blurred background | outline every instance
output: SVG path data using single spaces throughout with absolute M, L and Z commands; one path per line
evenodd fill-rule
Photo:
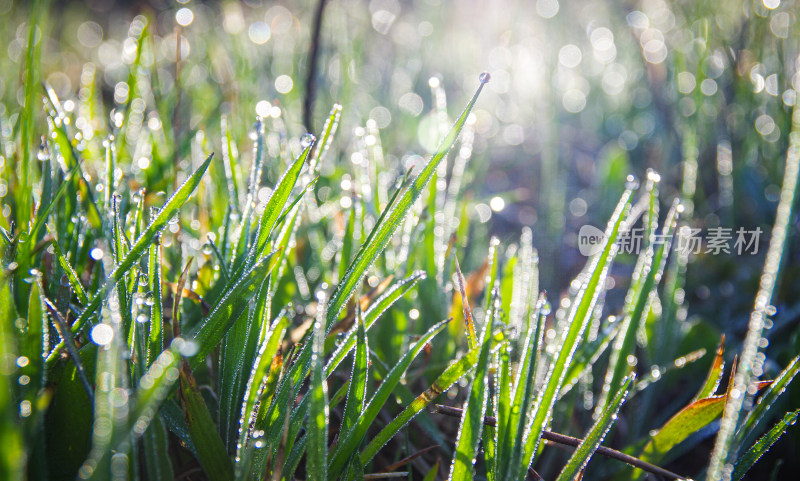
M 225 114 L 242 146 L 256 115 L 272 120 L 271 136 L 319 131 L 334 101 L 343 104 L 342 132 L 330 158 L 340 165 L 358 164 L 363 147 L 382 146 L 386 162 L 401 171 L 435 150 L 445 116 L 455 118 L 478 84 L 478 74 L 487 70 L 492 76 L 470 120 L 474 135 L 471 159 L 462 178 L 470 199 L 468 215 L 477 220 L 473 238 L 496 236 L 505 242 L 518 241 L 521 228 L 530 227 L 539 254 L 542 286 L 557 300 L 587 261 L 577 250 L 577 231 L 584 225 L 604 226 L 630 174 L 644 179 L 649 168 L 661 174 L 661 202 L 667 208 L 676 196 L 684 201 L 684 224 L 704 233 L 716 227 L 763 231 L 757 253 L 692 254 L 677 316 L 689 332 L 678 351 L 714 346 L 723 332 L 728 336 L 730 354 L 736 351 L 747 327 L 778 199 L 793 108 L 800 85 L 797 0 L 694 1 L 422 0 L 327 0 L 323 6 L 312 92 L 308 88 L 317 1 L 145 2 L 91 0 L 52 3 L 46 33 L 42 34 L 44 77 L 69 109 L 78 104 L 88 79 L 95 78 L 109 126 L 116 121 L 114 105 L 126 105 L 132 88 L 151 89 L 131 107 L 126 140 L 137 153 L 138 126 L 172 125 L 187 146 L 180 161 L 185 170 L 202 155 L 194 146 L 219 146 L 219 126 L 207 120 Z M 795 215 L 770 329 L 762 343 L 770 363 L 784 364 L 800 350 L 800 245 Z M 28 9 L 24 2 L 0 1 L 0 36 L 4 49 L 0 63 L 0 142 L 13 142 L 10 127 L 24 91 L 14 77 L 24 59 Z M 138 152 L 130 162 L 131 175 L 149 183 L 147 152 Z M 137 55 L 156 81 L 133 85 L 131 68 Z M 102 125 L 76 125 L 86 142 L 100 148 Z M 629 279 L 636 256 L 621 256 L 611 278 Z M 144 23 L 150 17 L 151 48 L 139 52 L 134 39 Z M 797 451 L 796 436 L 781 441 L 779 452 Z M 474 271 L 484 259 L 477 253 L 463 264 Z M 609 310 L 619 309 L 624 299 L 609 297 Z M 795 385 L 790 404 L 800 405 L 800 393 Z M 345 172 L 340 188 L 348 191 L 351 179 Z M 310 92 L 314 97 L 307 116 L 303 113 Z

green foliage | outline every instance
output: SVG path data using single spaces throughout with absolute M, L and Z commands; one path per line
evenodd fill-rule
M 776 58 L 759 63 L 746 48 L 727 60 L 729 39 L 714 36 L 709 27 L 754 22 L 792 39 L 787 19 L 759 4 L 744 23 L 726 8 L 719 16 L 674 5 L 681 35 L 661 35 L 635 11 L 625 18 L 647 69 L 632 68 L 626 46 L 591 23 L 591 46 L 577 58 L 605 77 L 573 78 L 574 48 L 540 58 L 563 84 L 552 87 L 565 111 L 555 115 L 537 87 L 520 99 L 509 98 L 511 85 L 529 77 L 526 48 L 497 47 L 489 57 L 500 78 L 490 85 L 488 72 L 461 84 L 475 93 L 459 92 L 455 77 L 433 78 L 429 97 L 417 86 L 427 48 L 418 49 L 381 92 L 384 69 L 364 63 L 364 29 L 337 26 L 317 93 L 284 76 L 303 70 L 306 25 L 287 7 L 271 7 L 266 22 L 255 20 L 253 2 L 184 6 L 137 16 L 119 39 L 109 26 L 84 53 L 69 42 L 93 43 L 98 29 L 84 18 L 46 19 L 51 9 L 38 0 L 30 8 L 0 6 L 9 55 L 0 60 L 0 413 L 0 479 L 64 479 L 355 480 L 381 478 L 522 480 L 541 469 L 545 479 L 640 479 L 646 472 L 668 477 L 742 478 L 800 416 L 790 390 L 800 362 L 783 351 L 765 351 L 765 330 L 778 321 L 770 302 L 793 297 L 777 290 L 782 275 L 788 292 L 797 282 L 780 261 L 789 255 L 800 159 L 800 111 L 786 115 L 798 95 Z M 729 225 L 732 177 L 770 202 L 758 201 L 743 219 L 775 222 L 753 313 L 746 328 L 729 327 L 701 385 L 694 352 L 712 349 L 719 333 L 702 314 L 708 293 L 724 292 L 739 270 L 706 280 L 707 259 L 677 249 L 695 224 Z M 598 246 L 572 282 L 559 284 L 567 269 L 556 261 L 578 219 L 608 221 Z M 363 22 L 369 33 L 395 40 L 429 28 L 382 9 Z M 598 144 L 598 171 L 571 163 L 569 125 L 594 128 Z M 683 472 L 682 457 L 717 427 L 712 463 L 698 473 Z M 645 109 L 647 93 L 610 93 L 619 76 L 655 83 L 658 122 Z M 318 139 L 297 122 L 299 105 L 317 95 L 327 117 Z M 522 154 L 540 177 L 531 187 L 524 178 L 501 193 L 494 186 L 517 173 L 497 166 Z M 537 105 L 537 143 L 516 148 L 523 116 L 529 105 Z M 630 136 L 665 156 L 656 163 L 666 178 L 643 165 Z M 643 248 L 633 256 L 619 250 L 621 239 L 639 229 L 646 235 Z M 741 105 L 718 105 L 708 83 L 747 98 Z M 523 219 L 529 194 L 539 202 L 518 238 L 503 225 Z M 714 182 L 699 176 L 704 151 L 717 151 Z M 450 122 L 444 84 L 467 105 Z M 727 360 L 739 351 L 728 386 L 719 394 Z M 334 24 L 357 14 L 330 2 Z M 568 170 L 580 171 L 590 185 L 573 189 Z M 751 90 L 760 84 L 771 96 L 762 103 Z M 489 151 L 491 137 L 515 148 Z M 655 465 L 675 460 L 680 476 Z M 644 189 L 627 174 L 646 171 Z M 620 57 L 603 60 L 609 41 Z M 620 417 L 628 428 L 608 436 Z M 602 92 L 622 96 L 604 106 Z M 606 129 L 631 128 L 606 139 Z M 574 449 L 568 458 L 551 444 Z M 108 60 L 117 45 L 123 59 Z M 690 300 L 702 309 L 687 315 Z M 69 65 L 50 61 L 56 53 Z

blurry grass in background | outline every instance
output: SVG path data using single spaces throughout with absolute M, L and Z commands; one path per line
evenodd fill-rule
M 0 4 L 7 55 L 0 56 L 0 152 L 4 262 L 2 369 L 11 396 L 1 400 L 8 476 L 25 469 L 29 478 L 96 477 L 247 479 L 257 477 L 356 478 L 388 467 L 419 480 L 434 468 L 463 480 L 477 463 L 478 478 L 520 479 L 531 465 L 546 478 L 574 478 L 617 420 L 604 444 L 685 475 L 703 477 L 714 448 L 711 479 L 727 470 L 739 474 L 793 422 L 800 395 L 794 388 L 768 409 L 796 373 L 799 343 L 797 215 L 792 212 L 798 158 L 789 145 L 799 79 L 795 2 L 772 0 L 735 4 L 704 2 L 415 2 L 328 0 L 322 17 L 311 125 L 302 125 L 315 3 L 55 4 Z M 757 255 L 681 255 L 653 235 L 719 227 L 764 231 Z M 607 247 L 591 260 L 578 254 L 576 233 L 583 224 L 607 225 L 607 238 L 641 226 L 647 234 L 638 257 Z M 595 457 L 585 474 L 589 479 L 642 477 L 616 460 Z M 792 431 L 771 453 L 779 477 L 798 470 Z M 551 430 L 587 439 L 571 456 L 541 444 Z M 424 410 L 434 402 L 465 406 L 460 424 Z M 736 352 L 742 356 L 736 376 L 719 388 Z M 777 381 L 770 386 L 750 384 L 750 374 Z M 770 475 L 770 462 L 755 466 L 758 480 Z M 788 410 L 783 422 L 748 450 Z M 398 464 L 433 443 L 441 446 Z M 724 408 L 723 435 L 713 441 Z M 711 356 L 724 332 L 727 346 Z M 750 410 L 755 393 L 766 399 Z

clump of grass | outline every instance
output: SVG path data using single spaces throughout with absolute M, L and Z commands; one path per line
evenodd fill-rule
M 661 219 L 658 173 L 650 172 L 642 190 L 631 175 L 608 222 L 601 244 L 553 312 L 546 294 L 539 291 L 538 262 L 530 230 L 523 232 L 518 243 L 484 242 L 472 229 L 460 177 L 472 161 L 472 112 L 490 75 L 482 73 L 461 115 L 441 129 L 439 148 L 409 169 L 383 155 L 379 128 L 368 122 L 370 142 L 354 140 L 360 161 L 339 166 L 343 133 L 338 131 L 344 105 L 334 104 L 319 135 L 288 130 L 282 110 L 250 123 L 212 110 L 202 122 L 180 123 L 181 86 L 161 96 L 147 17 L 137 17 L 131 29 L 132 61 L 127 97 L 106 127 L 90 74 L 76 105 L 67 111 L 53 89 L 34 81 L 38 71 L 36 30 L 44 25 L 32 16 L 25 66 L 24 102 L 16 118 L 20 129 L 1 155 L 18 168 L 2 170 L 3 180 L 13 188 L 0 237 L 4 266 L 0 288 L 0 412 L 0 479 L 376 479 L 382 477 L 515 480 L 538 477 L 542 468 L 560 481 L 594 475 L 636 480 L 650 474 L 677 479 L 698 473 L 675 473 L 663 465 L 699 439 L 702 430 L 722 419 L 707 479 L 740 479 L 796 419 L 792 410 L 756 440 L 800 366 L 797 357 L 771 382 L 757 380 L 753 369 L 766 310 L 775 287 L 798 182 L 800 114 L 795 112 L 777 217 L 750 329 L 726 391 L 719 391 L 725 355 L 722 344 L 697 395 L 642 439 L 617 439 L 619 450 L 609 446 L 609 433 L 632 401 L 653 407 L 646 391 L 668 369 L 684 368 L 693 355 L 673 361 L 671 344 L 656 354 L 672 364 L 636 368 L 637 341 L 670 320 L 660 317 L 661 305 L 673 308 L 686 265 L 667 266 L 677 253 L 657 235 L 671 237 L 693 199 L 687 185 Z M 617 239 L 634 228 L 640 220 L 647 234 L 633 271 L 618 323 L 605 310 L 611 270 L 619 255 Z M 337 180 L 344 170 L 356 180 L 347 189 Z M 469 260 L 465 275 L 458 259 L 486 258 L 482 265 Z M 573 449 L 568 458 L 560 457 L 553 444 Z M 447 121 L 442 90 L 437 112 Z M 80 126 L 93 126 L 93 142 Z

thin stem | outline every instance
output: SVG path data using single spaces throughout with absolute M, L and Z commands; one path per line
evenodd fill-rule
M 651 473 L 666 477 L 672 479 L 687 479 L 682 476 L 634 457 L 607 447 L 599 446 L 596 452 L 610 458 L 618 460 Z M 544 430 L 542 434 L 542 438 L 549 442 L 574 447 L 578 447 L 583 441 L 582 439 Z M 462 409 L 443 405 L 435 404 L 435 412 L 453 417 L 462 417 Z M 484 424 L 488 426 L 496 426 L 496 418 L 489 416 L 484 416 Z
M 313 131 L 312 121 L 314 96 L 316 88 L 317 62 L 319 54 L 320 38 L 323 14 L 327 0 L 318 0 L 317 6 L 314 14 L 312 35 L 307 67 L 307 72 L 303 110 L 303 120 L 305 127 L 309 132 Z

